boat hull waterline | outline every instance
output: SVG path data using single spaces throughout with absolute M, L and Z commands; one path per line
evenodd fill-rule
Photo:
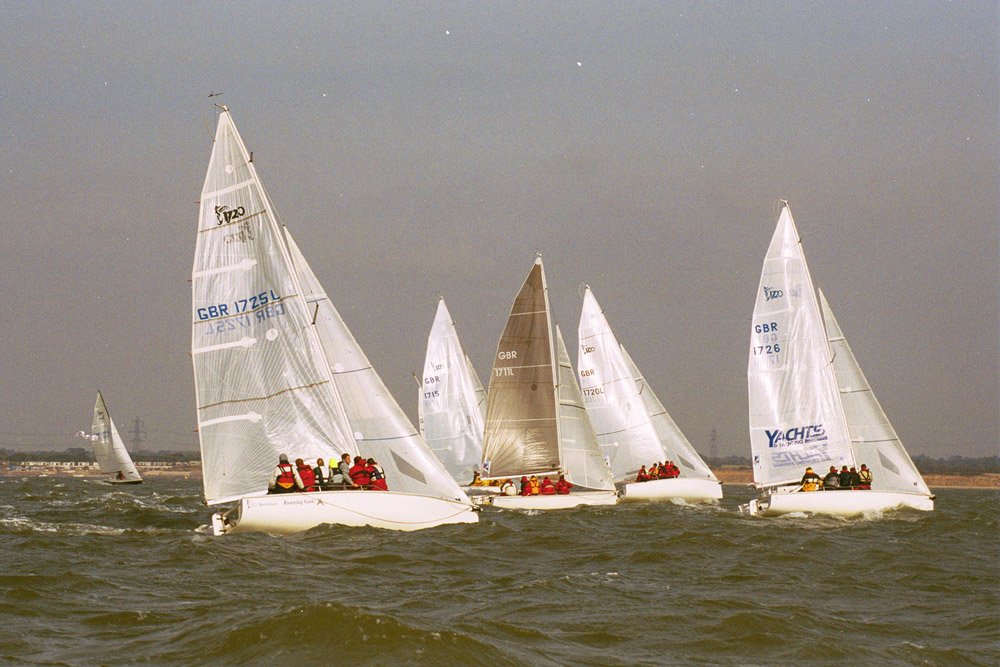
M 847 517 L 855 517 L 865 514 L 905 508 L 923 511 L 933 511 L 934 498 L 921 494 L 864 490 L 850 491 L 777 492 L 762 496 L 740 507 L 740 512 L 752 516 L 777 516 L 795 513 L 818 514 Z
M 308 493 L 278 494 L 240 499 L 239 505 L 227 512 L 213 515 L 212 526 L 214 534 L 249 532 L 264 532 L 272 534 L 290 534 L 305 531 L 323 524 L 336 524 L 355 527 L 367 526 L 402 531 L 415 531 L 447 524 L 478 522 L 477 508 L 462 502 L 413 494 L 391 492 L 346 490 Z
M 676 499 L 692 502 L 713 502 L 723 497 L 721 483 L 715 480 L 682 478 L 670 478 L 639 482 L 627 483 L 624 488 L 622 502 L 646 501 L 668 501 Z
M 612 491 L 583 491 L 562 495 L 503 496 L 498 495 L 487 498 L 493 506 L 502 509 L 535 510 L 550 510 L 567 509 L 587 505 L 614 505 L 619 501 L 616 493 Z

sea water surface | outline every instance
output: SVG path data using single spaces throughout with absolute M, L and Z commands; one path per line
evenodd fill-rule
M 135 487 L 113 487 L 94 480 L 67 478 L 0 478 L 0 661 L 10 664 L 481 664 L 713 664 L 726 665 L 827 664 L 1000 665 L 1000 492 L 941 489 L 935 513 L 899 512 L 880 519 L 748 518 L 735 513 L 750 491 L 729 485 L 722 505 L 712 507 L 642 504 L 531 514 L 486 509 L 478 525 L 448 526 L 409 534 L 325 526 L 289 538 L 255 534 L 213 538 L 198 530 L 210 518 L 197 480 L 154 479 Z

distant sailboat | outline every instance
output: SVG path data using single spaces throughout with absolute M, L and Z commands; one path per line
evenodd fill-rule
M 207 504 L 238 503 L 231 511 L 213 515 L 212 526 L 216 534 L 257 530 L 275 533 L 299 532 L 324 523 L 415 530 L 448 523 L 476 522 L 475 507 L 436 461 L 386 391 L 292 241 L 284 232 L 227 109 L 223 107 L 201 198 L 201 210 L 192 280 L 193 312 L 192 345 L 205 494 Z M 282 452 L 294 459 L 338 461 L 342 453 L 357 454 L 376 457 L 385 470 L 391 491 L 336 491 L 266 495 L 268 479 Z
M 488 393 L 483 459 L 483 474 L 493 479 L 565 475 L 575 487 L 570 495 L 494 496 L 493 503 L 497 507 L 524 509 L 556 509 L 588 504 L 615 504 L 617 500 L 611 471 L 602 455 L 583 403 L 583 399 L 558 326 L 553 330 L 542 261 L 538 258 L 514 302 L 506 327 L 499 341 Z
M 103 481 L 113 484 L 139 484 L 143 481 L 137 470 L 111 417 L 101 392 L 99 391 L 95 403 L 92 426 L 92 439 L 94 443 L 95 457 L 101 472 L 113 476 Z
M 669 415 L 611 329 L 592 291 L 586 287 L 578 334 L 580 348 L 578 370 L 586 407 L 602 450 L 609 461 L 616 480 L 625 486 L 623 500 L 654 500 L 681 499 L 689 501 L 710 501 L 722 498 L 721 485 Z M 678 478 L 635 482 L 640 466 L 672 460 L 682 473 Z
M 428 446 L 452 477 L 461 484 L 468 484 L 481 461 L 485 402 L 485 392 L 460 342 L 445 301 L 440 298 L 428 341 L 421 386 L 419 390 L 418 412 L 421 432 Z
M 775 515 L 800 512 L 848 516 L 902 507 L 932 511 L 934 498 L 909 458 L 870 389 L 824 297 L 818 303 L 794 221 L 785 202 L 764 263 L 753 316 L 748 369 L 751 443 L 755 484 L 763 494 L 740 509 L 750 514 Z M 856 467 L 862 463 L 868 465 L 874 476 L 871 490 L 801 491 L 799 482 L 807 465 L 822 476 L 828 467 Z

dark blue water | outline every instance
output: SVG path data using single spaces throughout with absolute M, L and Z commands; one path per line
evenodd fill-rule
M 284 539 L 256 534 L 213 538 L 196 531 L 209 520 L 198 481 L 157 479 L 126 489 L 81 479 L 0 479 L 0 661 L 15 664 L 252 664 L 360 662 L 366 664 L 720 664 L 724 665 L 827 664 L 1000 665 L 1000 492 L 942 489 L 935 513 L 901 513 L 877 520 L 740 518 L 734 509 L 749 493 L 731 485 L 721 506 L 627 505 L 529 515 L 486 509 L 478 525 L 449 526 L 410 534 L 326 526 Z

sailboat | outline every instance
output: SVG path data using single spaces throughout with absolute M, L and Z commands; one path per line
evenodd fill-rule
M 749 420 L 755 485 L 762 494 L 740 509 L 751 515 L 777 515 L 798 512 L 849 516 L 904 507 L 932 511 L 934 498 L 900 442 L 859 367 L 824 297 L 817 298 L 788 202 L 784 203 L 763 267 L 753 316 L 748 368 Z M 865 463 L 874 474 L 871 490 L 801 491 L 800 479 L 807 465 L 821 475 L 831 466 L 857 467 Z
M 624 486 L 623 501 L 677 499 L 697 502 L 718 500 L 722 497 L 721 485 L 667 412 L 613 332 L 589 285 L 585 291 L 578 333 L 579 346 L 578 365 L 579 379 L 588 414 L 596 432 L 598 441 L 618 483 Z M 678 478 L 635 482 L 639 467 L 671 459 L 682 473 Z
M 476 509 L 436 460 L 385 389 L 327 297 L 291 237 L 286 235 L 227 108 L 222 108 L 201 198 L 199 225 L 192 277 L 192 351 L 205 498 L 208 505 L 236 503 L 232 509 L 212 515 L 213 534 L 253 531 L 291 534 L 322 524 L 368 526 L 407 531 L 451 523 L 477 522 Z M 375 458 L 385 471 L 390 491 L 345 490 L 267 495 L 268 478 L 283 452 L 293 459 L 338 461 L 343 453 Z
M 422 381 L 419 390 L 418 412 L 421 432 L 428 446 L 455 480 L 462 484 L 468 484 L 481 461 L 485 400 L 485 392 L 462 347 L 443 297 L 438 303 L 436 314 L 428 339 Z
M 551 313 L 542 260 L 538 257 L 513 305 L 507 324 L 499 341 L 489 387 L 483 449 L 483 475 L 493 479 L 564 475 L 575 487 L 569 495 L 492 496 L 492 504 L 497 507 L 521 509 L 559 509 L 585 505 L 611 505 L 617 502 L 612 473 L 601 453 L 559 328 L 553 330 Z
M 103 481 L 112 484 L 139 484 L 143 481 L 136 468 L 131 458 L 108 410 L 102 394 L 98 391 L 94 409 L 91 440 L 94 442 L 95 456 L 100 472 L 114 476 Z

